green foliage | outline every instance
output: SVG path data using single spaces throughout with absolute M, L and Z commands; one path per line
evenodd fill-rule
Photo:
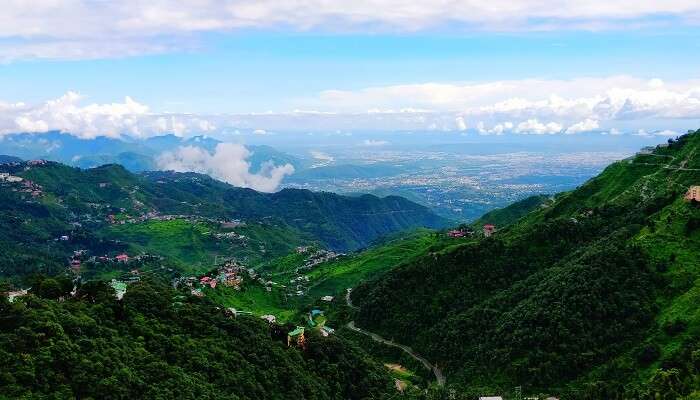
M 550 197 L 546 195 L 534 195 L 513 203 L 503 208 L 491 211 L 485 214 L 472 224 L 475 228 L 479 229 L 485 224 L 492 224 L 500 228 L 504 227 L 511 224 L 539 207 L 545 207 L 550 199 Z
M 408 345 L 445 368 L 449 382 L 467 391 L 478 388 L 500 392 L 521 384 L 527 392 L 555 391 L 572 398 L 635 398 L 639 397 L 676 398 L 700 387 L 700 379 L 691 354 L 700 347 L 700 234 L 694 226 L 700 210 L 682 198 L 689 186 L 700 184 L 700 132 L 694 132 L 655 150 L 656 156 L 638 156 L 612 164 L 601 174 L 574 191 L 558 195 L 547 207 L 537 207 L 489 239 L 474 240 L 440 251 L 411 257 L 410 261 L 353 291 L 353 302 L 361 307 L 357 324 Z M 513 209 L 490 214 L 512 221 L 518 216 Z
M 0 230 L 6 233 L 0 237 L 0 276 L 13 278 L 17 282 L 33 272 L 55 274 L 65 269 L 74 249 L 88 249 L 92 255 L 112 255 L 125 250 L 150 252 L 165 256 L 180 270 L 189 271 L 210 263 L 214 256 L 235 257 L 256 264 L 288 253 L 295 245 L 316 243 L 328 248 L 343 251 L 353 250 L 366 246 L 378 237 L 411 228 L 442 226 L 446 221 L 431 213 L 427 208 L 398 197 L 379 198 L 374 196 L 347 197 L 329 193 L 315 193 L 304 190 L 285 190 L 270 194 L 234 187 L 206 176 L 192 173 L 156 172 L 133 174 L 117 164 L 83 170 L 52 162 L 40 165 L 20 164 L 0 164 L 0 171 L 20 176 L 26 181 L 16 184 L 0 183 Z M 218 222 L 241 219 L 248 223 L 235 231 L 248 238 L 247 245 L 227 242 L 212 236 L 224 231 L 217 226 Z M 185 216 L 175 221 L 155 221 L 151 218 L 156 214 Z M 36 196 L 24 191 L 21 185 L 28 182 L 40 188 L 41 194 Z M 69 241 L 58 241 L 60 236 L 69 236 Z M 111 218 L 117 224 L 109 225 Z
M 287 348 L 285 328 L 274 330 L 258 318 L 227 317 L 206 300 L 190 299 L 176 309 L 171 299 L 179 293 L 155 281 L 132 284 L 121 303 L 106 295 L 104 285 L 96 284 L 80 288 L 77 298 L 60 302 L 31 296 L 11 304 L 0 297 L 0 393 L 9 398 L 31 398 L 42 399 L 67 398 L 132 399 L 136 398 L 181 399 L 207 398 L 212 399 L 354 399 L 377 398 L 390 389 L 390 381 L 382 366 L 375 364 L 359 349 L 338 338 L 322 338 L 313 334 L 309 336 L 307 349 Z

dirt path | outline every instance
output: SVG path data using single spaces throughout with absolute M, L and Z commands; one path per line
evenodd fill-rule
M 348 328 L 356 332 L 369 336 L 375 341 L 383 344 L 401 349 L 403 351 L 414 359 L 418 361 L 427 369 L 433 372 L 434 375 L 439 386 L 444 386 L 445 382 L 445 378 L 441 370 L 431 363 L 426 359 L 413 351 L 410 347 L 396 343 L 382 337 L 377 334 L 367 331 L 356 326 L 354 321 L 350 321 L 347 325 Z M 352 290 L 348 289 L 345 297 L 347 305 L 354 310 L 358 310 L 358 307 L 353 305 L 350 296 Z

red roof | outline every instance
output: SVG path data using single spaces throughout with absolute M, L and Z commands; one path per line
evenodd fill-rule
M 116 256 L 116 259 L 120 261 L 124 260 L 128 260 L 128 258 L 129 258 L 127 254 L 121 254 Z

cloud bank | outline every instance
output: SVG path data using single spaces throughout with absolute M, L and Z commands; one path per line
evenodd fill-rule
M 177 49 L 196 47 L 196 35 L 209 32 L 227 32 L 246 29 L 267 30 L 320 31 L 361 33 L 382 31 L 405 32 L 446 29 L 474 31 L 522 31 L 632 29 L 684 24 L 693 25 L 700 23 L 700 3 L 694 0 L 675 0 L 630 2 L 625 0 L 594 0 L 565 2 L 550 0 L 493 0 L 486 2 L 478 0 L 436 0 L 420 2 L 408 0 L 362 0 L 349 2 L 344 0 L 179 0 L 127 0 L 115 1 L 69 0 L 64 1 L 46 0 L 27 1 L 12 0 L 4 2 L 0 18 L 0 40 L 0 61 L 21 58 L 64 58 L 73 59 L 119 57 L 148 53 L 161 53 Z
M 579 78 L 567 80 L 532 79 L 458 83 L 426 83 L 373 87 L 351 91 L 329 90 L 320 92 L 315 98 L 299 100 L 298 108 L 311 111 L 269 112 L 254 114 L 225 114 L 217 115 L 171 114 L 153 112 L 148 106 L 128 97 L 121 102 L 105 104 L 83 104 L 86 99 L 74 92 L 40 104 L 28 104 L 21 102 L 0 102 L 0 135 L 21 132 L 41 132 L 59 130 L 87 139 L 99 136 L 117 137 L 122 136 L 145 137 L 171 133 L 181 136 L 200 134 L 250 134 L 261 137 L 283 131 L 309 132 L 360 131 L 450 131 L 485 135 L 518 134 L 577 134 L 594 131 L 616 135 L 623 129 L 627 132 L 635 132 L 639 129 L 657 132 L 670 127 L 691 129 L 700 122 L 700 80 L 668 81 L 621 76 L 601 78 Z
M 251 165 L 247 160 L 251 154 L 245 147 L 239 144 L 227 143 L 219 143 L 213 154 L 204 149 L 192 146 L 180 147 L 176 152 L 165 152 L 158 157 L 157 162 L 158 167 L 163 170 L 170 170 L 178 172 L 193 172 L 202 173 L 236 186 L 249 188 L 263 192 L 273 192 L 278 188 L 285 176 L 294 173 L 294 167 L 289 164 L 276 166 L 271 162 L 264 163 L 259 173 L 255 174 L 250 172 Z

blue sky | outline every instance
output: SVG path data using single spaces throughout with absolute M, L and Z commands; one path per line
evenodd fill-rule
M 359 35 L 355 34 L 271 33 L 263 31 L 210 34 L 198 39 L 197 47 L 166 54 L 91 60 L 21 60 L 0 65 L 0 84 L 3 99 L 36 102 L 58 97 L 70 90 L 84 94 L 91 101 L 103 103 L 120 100 L 127 95 L 147 104 L 158 112 L 239 113 L 292 110 L 300 98 L 311 97 L 324 90 L 333 89 L 353 90 L 365 87 L 430 82 L 486 81 L 531 78 L 566 79 L 587 76 L 629 75 L 642 78 L 689 79 L 698 77 L 700 65 L 700 29 L 686 28 L 668 32 L 652 30 L 591 32 L 443 34 L 428 33 Z
M 156 3 L 132 0 L 105 3 L 82 0 L 58 2 L 39 0 L 31 4 L 12 4 L 0 13 L 0 133 L 52 129 L 66 130 L 85 137 L 126 134 L 146 136 L 171 131 L 182 135 L 224 131 L 335 130 L 431 130 L 468 132 L 483 134 L 547 134 L 587 132 L 672 135 L 696 124 L 700 118 L 700 5 L 688 0 L 672 0 L 635 4 L 614 0 L 559 3 L 547 0 L 473 2 L 438 0 L 428 3 L 393 0 L 330 1 L 304 0 L 247 2 L 242 0 L 164 1 Z M 304 110 L 307 114 L 288 116 L 294 110 Z

